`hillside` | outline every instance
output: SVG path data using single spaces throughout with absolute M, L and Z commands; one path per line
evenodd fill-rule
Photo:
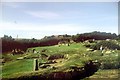
M 82 43 L 73 43 L 69 45 L 69 46 L 65 44 L 50 46 L 39 47 L 35 47 L 27 49 L 27 51 L 23 54 L 14 54 L 16 55 L 9 54 L 5 54 L 1 57 L 6 60 L 4 64 L 0 66 L 3 68 L 2 73 L 2 77 L 6 79 L 13 78 L 13 79 L 20 78 L 30 78 L 34 76 L 38 76 L 54 72 L 58 72 L 60 71 L 65 72 L 74 71 L 75 67 L 77 69 L 84 67 L 87 62 L 89 62 L 89 60 L 96 61 L 102 63 L 101 67 L 100 65 L 100 70 L 103 70 L 101 71 L 99 72 L 95 74 L 95 75 L 99 75 L 105 77 L 104 74 L 103 75 L 101 74 L 104 73 L 104 70 L 108 70 L 107 72 L 109 72 L 109 70 L 107 69 L 116 69 L 120 68 L 120 63 L 118 63 L 118 56 L 117 56 L 120 52 L 119 50 L 107 50 L 102 54 L 100 50 L 92 50 L 89 48 L 85 47 L 86 44 L 89 44 L 87 43 L 88 42 L 84 43 L 80 42 Z M 39 67 L 35 71 L 35 65 L 34 60 L 37 59 Z M 96 44 L 94 43 L 89 43 L 91 45 Z M 113 78 L 117 78 L 116 74 Z M 87 74 L 92 71 L 86 71 L 88 72 Z
M 108 33 L 102 32 L 101 32 L 93 31 L 95 32 L 87 33 L 72 35 L 66 35 L 68 34 L 63 35 L 59 35 L 45 36 L 44 38 L 40 39 L 39 40 L 34 38 L 30 39 L 15 39 L 10 36 L 4 35 L 5 36 L 1 38 L 2 40 L 2 53 L 10 52 L 16 49 L 20 49 L 20 50 L 24 51 L 28 50 L 26 49 L 31 47 L 46 46 L 50 46 L 57 45 L 60 41 L 60 43 L 64 43 L 77 42 L 77 43 L 82 42 L 88 40 L 99 40 L 114 39 L 120 39 L 119 34 L 118 36 L 115 34 Z
M 32 39 L 15 39 L 10 36 L 5 35 L 2 39 L 2 50 L 3 54 L 0 55 L 1 57 L 0 61 L 1 61 L 0 67 L 2 67 L 2 71 L 1 76 L 2 74 L 3 79 L 11 79 L 15 80 L 19 78 L 22 79 L 34 79 L 34 77 L 38 79 L 46 80 L 47 80 L 46 78 L 42 79 L 44 75 L 44 77 L 49 77 L 48 80 L 50 77 L 51 74 L 52 76 L 56 74 L 60 79 L 60 74 L 64 76 L 61 80 L 63 80 L 63 78 L 66 78 L 66 80 L 72 80 L 76 78 L 81 79 L 91 76 L 99 69 L 101 71 L 99 71 L 94 75 L 98 76 L 105 77 L 104 74 L 108 74 L 105 71 L 109 72 L 109 70 L 115 70 L 115 74 L 116 73 L 118 72 L 116 70 L 120 68 L 120 63 L 118 62 L 120 50 L 120 37 L 115 34 L 99 32 L 91 32 L 93 33 L 88 33 L 73 35 L 57 35 L 47 36 L 42 39 L 38 40 L 34 38 Z M 65 77 L 66 76 L 64 75 L 69 75 L 70 77 L 69 79 Z M 52 77 L 50 78 L 55 78 L 51 80 L 56 80 L 56 77 Z M 116 75 L 113 75 L 113 78 L 117 78 Z

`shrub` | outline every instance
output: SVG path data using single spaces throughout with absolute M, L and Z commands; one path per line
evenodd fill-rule
M 103 46 L 103 49 L 106 47 L 113 50 L 117 49 L 120 50 L 120 46 L 114 42 L 112 41 L 100 41 L 100 42 L 90 46 L 90 48 L 94 49 L 95 50 L 99 50 L 101 45 Z

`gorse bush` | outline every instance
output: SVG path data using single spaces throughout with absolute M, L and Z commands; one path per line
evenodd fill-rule
M 116 50 L 114 49 L 120 50 L 120 45 L 112 41 L 101 41 L 95 44 L 90 46 L 90 48 L 94 49 L 95 50 L 99 50 L 102 45 L 103 49 L 106 47 L 109 49 Z
M 101 64 L 100 70 L 101 69 L 118 69 L 119 68 L 120 70 L 120 61 L 119 63 L 120 57 L 119 55 L 120 51 L 119 50 L 111 50 L 110 49 L 111 53 L 107 54 L 105 53 L 101 53 L 103 52 L 99 50 L 95 52 L 90 52 L 88 53 L 89 57 L 93 60 L 98 60 Z M 113 52 L 111 51 L 115 51 Z M 102 54 L 104 55 L 101 55 Z

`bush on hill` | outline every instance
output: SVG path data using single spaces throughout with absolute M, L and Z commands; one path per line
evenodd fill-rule
M 95 44 L 90 46 L 90 48 L 94 49 L 95 50 L 99 50 L 102 45 L 104 50 L 105 46 L 106 47 L 109 49 L 116 50 L 114 49 L 120 50 L 120 45 L 119 45 L 116 43 L 112 41 L 101 41 Z

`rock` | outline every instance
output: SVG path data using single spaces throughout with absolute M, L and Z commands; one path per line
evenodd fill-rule
M 17 60 L 21 60 L 25 58 L 24 57 L 21 57 L 17 58 Z
M 47 65 L 43 64 L 39 67 L 42 68 L 47 68 L 51 66 L 49 65 Z

